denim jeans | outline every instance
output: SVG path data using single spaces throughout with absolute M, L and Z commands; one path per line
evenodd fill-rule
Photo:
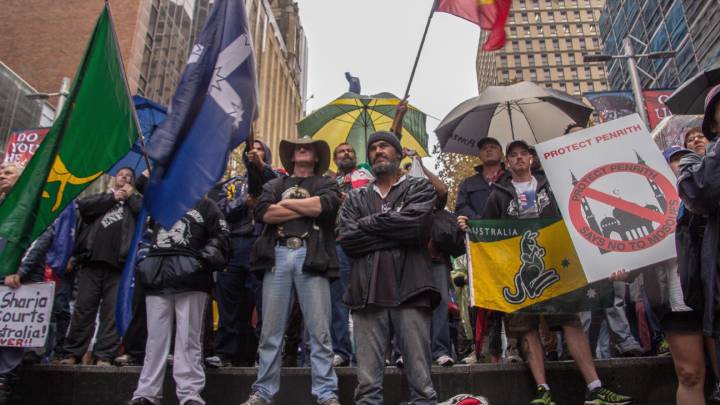
M 350 361 L 352 356 L 352 350 L 349 327 L 349 309 L 342 303 L 342 298 L 348 284 L 351 270 L 351 264 L 347 256 L 339 245 L 336 248 L 340 271 L 340 277 L 331 283 L 332 311 L 332 330 L 331 328 L 333 350 L 335 354 L 341 356 L 345 361 Z
M 612 339 L 619 353 L 624 353 L 635 350 L 643 351 L 640 345 L 632 334 L 628 320 L 625 311 L 625 288 L 626 284 L 621 282 L 613 283 L 615 293 L 614 304 L 613 306 L 604 310 L 605 319 L 607 326 L 608 338 Z M 581 314 L 581 319 L 583 323 L 583 328 L 587 334 L 589 330 L 592 313 L 588 311 Z M 596 351 L 607 354 L 606 351 L 601 348 Z
M 410 390 L 410 405 L 437 405 L 437 398 L 431 378 L 430 328 L 432 312 L 428 309 L 407 307 L 387 308 L 370 306 L 363 309 L 353 311 L 352 315 L 357 338 L 357 373 L 358 385 L 355 392 L 355 405 L 383 405 L 383 380 L 385 365 L 385 354 L 390 337 L 394 334 L 395 341 L 403 357 L 405 366 L 404 370 Z
M 441 296 L 441 303 L 432 311 L 431 336 L 431 351 L 433 359 L 437 359 L 442 356 L 451 356 L 451 351 L 449 321 L 448 311 L 449 289 L 448 285 L 449 269 L 445 263 L 432 263 L 432 273 L 436 287 L 440 290 Z
M 296 292 L 306 327 L 310 337 L 312 392 L 319 402 L 337 397 L 337 377 L 332 366 L 333 353 L 330 333 L 331 303 L 330 284 L 328 279 L 320 275 L 303 272 L 302 268 L 306 254 L 306 248 L 292 249 L 278 245 L 275 249 L 275 268 L 265 273 L 263 281 L 263 323 L 258 351 L 260 361 L 257 379 L 251 389 L 266 400 L 272 400 L 279 390 L 280 386 L 281 353 L 283 338 L 293 303 L 293 288 Z

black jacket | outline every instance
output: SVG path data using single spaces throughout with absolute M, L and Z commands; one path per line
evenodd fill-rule
M 321 205 L 321 213 L 316 219 L 306 241 L 307 245 L 307 251 L 302 271 L 317 273 L 334 278 L 339 275 L 339 266 L 336 251 L 336 245 L 334 231 L 336 215 L 341 202 L 340 193 L 337 183 L 328 177 L 324 176 L 313 176 L 314 182 L 309 191 L 312 197 L 319 196 Z M 251 271 L 264 271 L 272 269 L 275 264 L 275 256 L 274 251 L 277 240 L 277 226 L 273 224 L 265 224 L 262 233 L 253 246 L 251 257 Z M 255 220 L 261 222 L 270 205 L 278 203 L 282 198 L 282 193 L 286 188 L 286 181 L 291 177 L 280 177 L 270 181 L 263 186 L 263 191 L 255 207 Z
M 209 292 L 212 284 L 212 272 L 225 266 L 229 250 L 229 228 L 215 202 L 204 197 L 194 208 L 190 210 L 169 230 L 165 230 L 151 219 L 149 222 L 146 237 L 150 244 L 147 256 L 137 264 L 136 274 L 147 295 L 160 295 L 194 291 Z
M 463 180 L 459 187 L 455 207 L 455 213 L 459 216 L 466 216 L 470 219 L 480 219 L 484 211 L 488 199 L 494 188 L 494 184 L 488 183 L 482 173 L 483 165 L 475 166 L 476 174 Z M 509 172 L 503 170 L 501 175 L 499 181 L 509 176 Z
M 490 195 L 485 206 L 485 210 L 482 216 L 483 219 L 513 219 L 518 217 L 519 202 L 518 197 L 512 182 L 512 178 L 508 176 L 498 181 Z M 534 174 L 538 184 L 536 192 L 540 218 L 557 217 L 561 217 L 561 214 L 547 180 L 544 176 L 538 174 Z
M 47 253 L 52 245 L 55 233 L 54 226 L 50 226 L 36 239 L 26 251 L 17 272 L 20 277 L 22 283 L 31 283 L 44 281 L 45 266 Z
M 720 281 L 718 264 L 720 247 L 720 142 L 715 140 L 706 147 L 706 154 L 703 158 L 695 154 L 690 154 L 682 158 L 680 165 L 680 172 L 678 183 L 679 194 L 687 208 L 695 215 L 704 216 L 707 220 L 701 240 L 688 238 L 689 243 L 702 243 L 699 247 L 699 261 L 703 300 L 703 330 L 704 334 L 715 337 L 720 336 L 720 320 L 716 315 L 720 307 Z M 697 258 L 691 257 L 687 258 L 680 255 L 679 260 L 681 281 L 687 281 L 685 276 L 694 270 L 682 267 L 693 263 L 698 264 Z M 689 286 L 683 284 L 686 302 L 693 305 L 696 300 L 686 294 Z M 694 250 L 697 254 L 698 245 L 694 245 Z M 684 231 L 681 226 L 681 236 Z
M 94 195 L 77 201 L 81 222 L 79 233 L 74 249 L 73 254 L 79 263 L 90 261 L 93 256 L 93 250 L 110 242 L 96 238 L 104 216 L 118 204 L 111 192 Z M 117 246 L 119 262 L 114 265 L 120 270 L 126 258 L 133 236 L 137 216 L 142 205 L 142 197 L 136 192 L 123 203 L 123 218 L 121 224 L 121 243 Z
M 399 296 L 401 304 L 424 293 L 429 294 L 432 308 L 440 302 L 440 294 L 433 280 L 430 252 L 427 248 L 432 224 L 432 214 L 437 196 L 432 184 L 426 179 L 407 177 L 396 186 L 395 199 L 391 198 L 387 203 L 395 208 L 385 213 L 377 213 L 372 211 L 371 198 L 376 198 L 372 183 L 362 188 L 352 190 L 342 205 L 338 217 L 340 243 L 343 249 L 352 258 L 352 268 L 349 284 L 342 301 L 352 309 L 363 308 L 367 305 L 372 275 L 381 250 L 391 250 L 398 263 L 404 263 L 400 269 Z

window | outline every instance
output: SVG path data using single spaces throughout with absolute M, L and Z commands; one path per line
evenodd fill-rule
M 519 49 L 518 41 L 512 41 L 512 50 L 518 53 Z
M 505 55 L 501 55 L 503 56 L 500 56 L 500 63 L 502 67 L 507 67 L 507 57 Z
M 565 11 L 561 11 L 560 13 L 560 17 L 562 21 L 567 21 L 567 15 Z
M 541 54 L 541 63 L 543 66 L 547 66 L 548 64 L 548 59 L 547 55 L 543 54 L 542 56 Z
M 521 64 L 521 59 L 519 55 L 515 55 L 514 58 L 514 66 L 520 66 Z
M 550 70 L 548 69 L 543 69 L 543 79 L 545 80 L 549 80 L 550 78 Z
M 510 32 L 510 36 L 515 37 L 517 35 L 517 31 L 516 27 L 512 26 L 511 26 L 509 30 Z
M 562 69 L 558 69 L 558 79 L 561 80 L 565 80 L 564 70 Z
M 537 74 L 535 69 L 533 69 L 530 71 L 530 75 L 531 81 L 537 81 Z
M 571 70 L 571 77 L 574 79 L 578 79 L 578 73 L 576 69 L 574 68 L 572 69 Z
M 546 51 L 547 49 L 546 42 L 543 40 L 541 40 L 540 43 L 540 50 L 542 51 Z
M 539 1 L 537 0 L 533 0 L 533 7 L 534 9 L 538 9 L 539 7 Z
M 522 12 L 521 15 L 521 19 L 523 23 L 529 23 L 528 16 L 528 14 L 524 12 Z
M 554 50 L 558 50 L 559 48 L 559 41 L 558 39 L 554 39 L 552 40 L 553 44 L 553 48 Z

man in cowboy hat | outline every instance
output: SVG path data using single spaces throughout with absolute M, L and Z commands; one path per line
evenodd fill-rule
M 329 169 L 330 151 L 326 141 L 303 138 L 298 140 L 283 140 L 280 144 L 280 159 L 289 176 L 274 179 L 265 184 L 255 209 L 255 219 L 266 224 L 262 234 L 254 245 L 251 260 L 251 270 L 262 272 L 263 287 L 262 328 L 259 347 L 259 366 L 257 379 L 251 389 L 252 393 L 244 405 L 270 405 L 280 386 L 281 353 L 283 338 L 293 303 L 293 289 L 298 298 L 305 325 L 310 337 L 312 378 L 312 392 L 320 405 L 338 405 L 337 378 L 332 366 L 333 354 L 330 331 L 331 305 L 330 279 L 338 276 L 338 265 L 335 247 L 334 227 L 335 217 L 341 202 L 339 189 L 335 181 L 322 175 Z

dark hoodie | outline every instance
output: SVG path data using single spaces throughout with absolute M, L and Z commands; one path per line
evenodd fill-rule
M 255 140 L 262 145 L 265 152 L 265 165 L 262 171 L 248 162 L 247 156 L 243 154 L 243 162 L 247 170 L 246 174 L 229 179 L 222 186 L 217 201 L 218 206 L 225 217 L 230 228 L 232 243 L 232 253 L 228 265 L 248 267 L 250 250 L 253 242 L 260 233 L 264 224 L 254 221 L 254 209 L 247 205 L 246 200 L 248 196 L 258 197 L 262 192 L 263 185 L 269 181 L 279 176 L 278 172 L 271 167 L 272 161 L 272 153 L 268 146 L 263 142 Z

